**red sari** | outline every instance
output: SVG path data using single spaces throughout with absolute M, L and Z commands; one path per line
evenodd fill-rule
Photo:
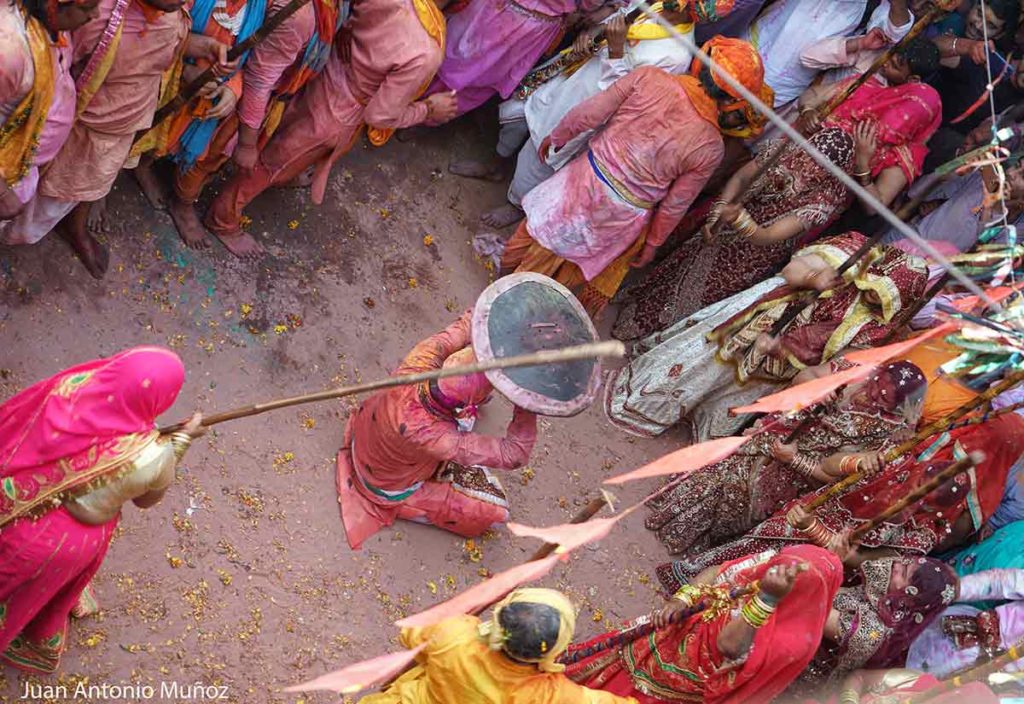
M 762 555 L 752 556 L 723 565 L 715 584 L 722 583 L 723 589 L 748 585 L 761 578 L 772 566 L 804 562 L 810 568 L 799 575 L 793 588 L 766 624 L 756 631 L 751 649 L 742 662 L 728 662 L 718 650 L 717 638 L 733 617 L 728 609 L 709 611 L 625 645 L 620 651 L 603 652 L 570 666 L 566 673 L 574 680 L 588 687 L 635 698 L 642 704 L 659 704 L 665 701 L 690 701 L 711 704 L 754 704 L 769 702 L 786 689 L 811 661 L 821 642 L 824 626 L 834 598 L 843 580 L 843 567 L 836 556 L 821 548 L 805 545 L 789 547 L 773 557 Z
M 920 176 L 925 158 L 928 153 L 927 142 L 940 126 L 942 118 L 942 107 L 940 95 L 933 87 L 925 83 L 913 82 L 891 87 L 882 85 L 877 78 L 872 78 L 859 88 L 835 110 L 824 125 L 838 127 L 851 134 L 856 124 L 863 120 L 875 122 L 878 127 L 878 147 L 871 161 L 871 175 L 876 178 L 883 170 L 895 166 L 903 171 L 908 184 Z M 856 78 L 851 77 L 840 89 Z
M 155 347 L 137 347 L 109 358 L 81 364 L 27 388 L 0 406 L 0 653 L 13 665 L 35 672 L 54 672 L 65 646 L 69 614 L 102 562 L 118 519 L 99 525 L 86 525 L 73 518 L 62 505 L 62 501 L 113 475 L 157 438 L 154 420 L 175 401 L 184 380 L 184 368 L 175 353 Z

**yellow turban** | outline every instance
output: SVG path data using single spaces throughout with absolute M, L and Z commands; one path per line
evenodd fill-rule
M 560 626 L 557 640 L 544 654 L 540 659 L 529 661 L 535 662 L 541 671 L 551 673 L 561 673 L 566 668 L 555 661 L 564 652 L 571 642 L 574 634 L 576 617 L 575 610 L 566 596 L 557 590 L 541 588 L 525 588 L 514 591 L 495 606 L 490 622 L 481 623 L 479 633 L 492 650 L 503 650 L 506 635 L 500 623 L 500 614 L 503 609 L 512 604 L 522 603 L 544 605 L 552 608 L 557 611 L 560 617 Z

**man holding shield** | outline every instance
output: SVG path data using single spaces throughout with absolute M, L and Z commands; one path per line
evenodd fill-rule
M 477 537 L 494 525 L 508 521 L 508 503 L 499 481 L 485 468 L 512 469 L 522 467 L 528 460 L 536 440 L 536 415 L 517 406 L 504 439 L 471 432 L 478 407 L 489 400 L 493 389 L 485 374 L 479 373 L 387 389 L 368 398 L 349 418 L 337 463 L 337 485 L 342 516 L 350 546 L 357 550 L 366 538 L 399 519 L 431 524 L 466 537 Z M 467 312 L 447 329 L 417 344 L 394 373 L 407 374 L 476 362 L 470 340 L 471 312 Z

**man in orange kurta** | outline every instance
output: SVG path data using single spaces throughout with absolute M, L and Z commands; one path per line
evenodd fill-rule
M 516 407 L 504 439 L 470 432 L 477 406 L 487 401 L 493 389 L 481 373 L 385 390 L 370 397 L 348 419 L 343 446 L 338 455 L 337 488 L 349 544 L 357 550 L 365 539 L 399 519 L 428 523 L 467 537 L 479 536 L 492 526 L 507 521 L 509 513 L 503 489 L 486 468 L 515 469 L 526 464 L 536 441 L 536 415 Z M 474 361 L 470 348 L 470 312 L 447 328 L 417 345 L 402 362 L 395 374 L 416 373 Z
M 444 56 L 444 19 L 440 12 L 448 0 L 360 0 L 354 5 L 349 23 L 338 40 L 323 72 L 312 81 L 285 113 L 278 131 L 261 153 L 255 168 L 231 177 L 211 206 L 204 223 L 236 256 L 256 256 L 264 250 L 240 225 L 243 208 L 269 187 L 291 181 L 312 166 L 316 166 L 312 186 L 313 203 L 322 203 L 331 165 L 351 148 L 365 126 L 369 127 L 370 139 L 376 146 L 384 143 L 392 130 L 427 122 L 442 124 L 456 115 L 456 99 L 452 93 L 434 94 L 422 100 L 418 99 L 433 77 Z

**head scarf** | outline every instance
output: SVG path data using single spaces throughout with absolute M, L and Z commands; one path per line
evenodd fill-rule
M 743 111 L 748 124 L 740 128 L 723 129 L 718 122 L 719 108 L 717 103 L 704 89 L 699 77 L 704 64 L 696 58 L 691 66 L 690 75 L 677 77 L 700 115 L 729 136 L 752 136 L 760 132 L 763 120 L 733 88 L 716 73 L 712 71 L 712 77 L 716 85 L 736 100 L 723 108 L 723 112 Z M 764 67 L 759 55 L 751 44 L 742 40 L 718 36 L 704 44 L 702 51 L 709 56 L 721 70 L 728 74 L 751 92 L 761 97 L 765 97 Z
M 907 419 L 912 427 L 919 420 L 928 382 L 922 371 L 912 363 L 905 361 L 895 361 L 878 368 L 872 376 L 854 387 L 848 393 L 848 405 L 853 410 L 866 413 L 883 413 L 900 416 Z
M 889 167 L 898 166 L 903 172 L 909 184 L 921 174 L 924 160 L 928 153 L 927 142 L 940 126 L 942 118 L 941 98 L 934 88 L 924 83 L 913 82 L 897 86 L 886 87 L 872 79 L 859 88 L 833 112 L 825 124 L 837 126 L 849 132 L 863 119 L 878 125 L 878 148 L 871 162 L 871 173 L 873 177 Z
M 104 359 L 88 362 L 66 370 L 21 392 L 0 406 L 0 526 L 33 510 L 49 504 L 97 479 L 115 471 L 156 439 L 155 419 L 173 404 L 184 382 L 184 368 L 179 358 L 171 351 L 155 347 L 136 347 Z
M 475 407 L 485 402 L 494 389 L 484 373 L 476 373 L 467 375 L 442 378 L 437 383 L 438 388 L 445 398 L 440 400 L 452 407 L 448 410 L 453 410 L 457 407 Z M 476 364 L 477 360 L 472 348 L 468 346 L 449 356 L 443 363 L 443 369 Z
M 489 622 L 481 623 L 479 633 L 492 650 L 503 650 L 506 637 L 500 624 L 500 615 L 502 610 L 511 604 L 522 603 L 549 606 L 559 613 L 560 627 L 557 640 L 545 653 L 542 658 L 533 661 L 541 671 L 551 673 L 562 673 L 566 668 L 555 661 L 566 649 L 574 636 L 576 616 L 575 610 L 566 596 L 557 590 L 541 588 L 525 588 L 513 591 L 493 609 L 492 617 Z

